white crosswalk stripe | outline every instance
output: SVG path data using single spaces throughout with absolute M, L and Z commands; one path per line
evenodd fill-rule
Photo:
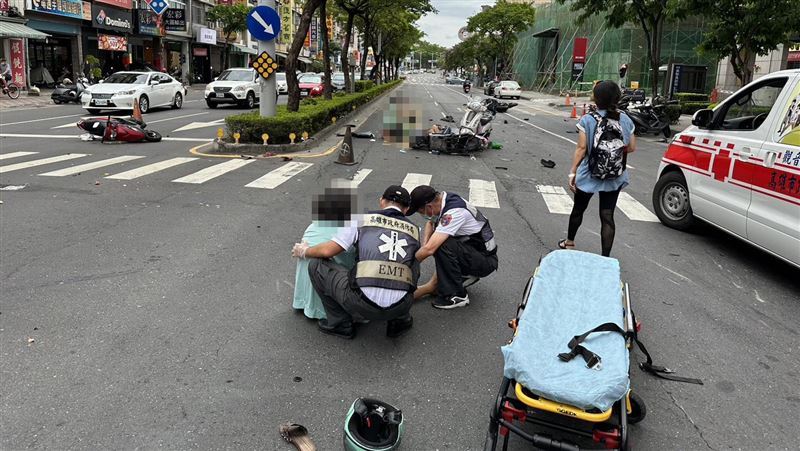
M 500 206 L 495 182 L 476 179 L 469 179 L 469 202 L 476 207 L 495 208 L 500 208 Z
M 146 157 L 142 156 L 121 156 L 108 159 L 67 168 L 39 174 L 41 176 L 61 177 L 81 173 L 86 171 L 103 167 L 123 162 L 130 161 Z
M 79 154 L 69 154 L 63 155 L 25 162 L 8 165 L 4 166 L 0 166 L 0 174 L 18 170 L 54 163 L 83 157 L 89 154 Z
M 373 170 L 371 169 L 366 169 L 362 168 L 357 171 L 353 176 L 353 178 L 351 182 L 351 186 L 355 188 L 359 186 L 364 180 Z
M 151 164 L 134 169 L 105 177 L 106 179 L 125 180 L 131 180 L 182 164 L 195 160 L 198 158 L 182 157 L 178 157 Z
M 0 154 L 0 160 L 8 159 L 13 158 L 37 154 L 37 152 L 17 151 L 19 152 L 13 152 L 6 154 Z
M 273 189 L 282 184 L 296 175 L 312 166 L 312 163 L 291 162 L 286 164 L 247 184 L 246 187 L 269 189 Z
M 564 188 L 560 186 L 537 185 L 537 190 L 542 196 L 550 213 L 561 214 L 568 214 L 571 212 L 573 205 L 573 201 Z
M 257 160 L 234 159 L 206 168 L 192 174 L 173 180 L 173 182 L 180 183 L 201 184 L 251 163 Z
M 623 192 L 618 197 L 617 208 L 621 210 L 629 219 L 636 221 L 655 222 L 659 222 L 658 218 L 644 206 L 627 193 Z
M 431 174 L 408 173 L 407 174 L 402 183 L 401 186 L 410 192 L 418 186 L 423 185 L 429 185 L 432 178 Z

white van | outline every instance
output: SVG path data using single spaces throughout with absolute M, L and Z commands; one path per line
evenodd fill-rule
M 654 209 L 661 222 L 670 227 L 683 230 L 688 229 L 697 218 L 708 222 L 800 268 L 800 70 L 788 70 L 769 74 L 745 86 L 711 110 L 701 110 L 695 113 L 691 126 L 676 136 L 662 158 L 653 195 Z

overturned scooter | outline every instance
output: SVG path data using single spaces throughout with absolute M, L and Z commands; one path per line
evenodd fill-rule
M 159 133 L 151 130 L 145 130 L 146 124 L 142 119 L 140 109 L 139 111 L 138 102 L 134 102 L 134 108 L 132 116 L 127 118 L 121 117 L 94 118 L 82 119 L 76 125 L 89 133 L 89 138 L 100 137 L 102 142 L 108 141 L 127 142 L 157 142 L 161 141 L 162 137 Z
M 413 148 L 429 150 L 435 153 L 442 153 L 458 155 L 464 155 L 485 150 L 490 146 L 490 137 L 492 130 L 492 121 L 497 112 L 504 112 L 518 104 L 513 102 L 501 102 L 495 99 L 488 98 L 482 100 L 472 99 L 466 105 L 466 109 L 458 127 L 446 127 L 441 131 L 435 131 L 426 136 L 418 138 Z

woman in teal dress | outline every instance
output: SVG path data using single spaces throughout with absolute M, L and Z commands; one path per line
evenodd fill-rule
M 318 199 L 313 202 L 313 220 L 304 233 L 302 240 L 313 246 L 331 240 L 336 233 L 344 224 L 344 220 L 349 220 L 355 205 L 355 197 L 349 189 L 339 188 L 328 188 Z M 293 309 L 301 309 L 306 317 L 313 319 L 325 319 L 326 315 L 320 298 L 312 286 L 308 272 L 308 259 L 297 259 L 293 305 Z M 355 264 L 355 249 L 351 248 L 333 258 L 335 262 L 347 268 L 352 268 Z

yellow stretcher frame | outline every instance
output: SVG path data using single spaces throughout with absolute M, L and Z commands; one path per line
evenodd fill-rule
M 539 396 L 533 398 L 525 394 L 523 385 L 515 381 L 515 394 L 517 399 L 526 405 L 535 409 L 595 423 L 601 423 L 609 420 L 613 412 L 613 406 L 606 411 L 595 413 L 589 412 L 574 406 L 557 402 Z M 629 292 L 629 288 L 627 283 L 621 282 L 622 288 L 622 301 L 625 313 L 624 324 L 626 331 L 633 331 L 635 326 L 631 312 L 631 306 Z M 633 413 L 630 398 L 630 389 L 625 396 L 625 403 L 627 414 Z M 514 337 L 517 333 L 517 322 L 519 318 L 513 319 Z M 534 279 L 539 271 L 539 267 L 537 266 L 534 272 Z M 626 340 L 626 346 L 630 349 L 631 345 L 630 340 Z

